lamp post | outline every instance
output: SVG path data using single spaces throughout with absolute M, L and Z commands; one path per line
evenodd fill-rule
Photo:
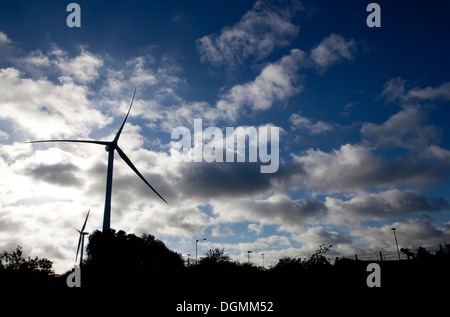
M 397 240 L 396 233 L 396 228 L 391 228 L 392 232 L 393 231 L 396 244 L 398 255 L 399 260 L 401 259 L 400 256 L 400 254 Z
M 263 270 L 265 268 L 264 259 L 264 255 L 266 254 L 262 253 L 261 255 L 262 255 L 263 266 Z
M 252 253 L 252 252 L 250 249 L 248 252 L 247 250 L 248 258 L 248 262 L 250 265 L 250 253 Z
M 200 240 L 206 240 L 206 238 L 201 239 L 199 240 L 198 238 L 196 241 L 196 264 L 197 262 L 198 248 L 198 243 Z

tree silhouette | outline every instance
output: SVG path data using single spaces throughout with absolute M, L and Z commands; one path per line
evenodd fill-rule
M 21 287 L 25 286 L 30 287 L 49 286 L 54 274 L 51 261 L 47 259 L 38 257 L 32 258 L 31 257 L 25 258 L 23 256 L 22 247 L 18 246 L 15 251 L 11 252 L 3 251 L 0 256 L 0 280 L 3 287 Z
M 221 250 L 217 248 L 213 249 L 215 250 L 211 249 L 205 253 L 205 257 L 200 260 L 200 264 L 220 264 L 227 263 L 231 262 L 231 259 L 229 255 L 224 253 L 224 248 Z
M 168 249 L 162 241 L 155 239 L 154 235 L 146 234 L 139 237 L 133 234 L 127 234 L 121 230 L 117 232 L 112 229 L 103 232 L 95 231 L 89 236 L 89 242 L 87 248 L 87 258 L 84 262 L 82 267 L 85 273 L 83 282 L 88 285 L 94 285 L 100 283 L 104 285 L 117 284 L 142 284 L 146 283 L 151 279 L 153 283 L 157 280 L 162 279 L 168 275 L 173 275 L 180 272 L 184 269 L 184 262 L 181 255 Z
M 304 268 L 303 264 L 300 258 L 282 257 L 284 258 L 279 259 L 278 263 L 271 269 L 276 272 L 281 272 L 296 271 L 303 270 Z
M 27 257 L 29 258 L 23 258 L 22 254 L 23 254 L 21 246 L 18 246 L 15 251 L 10 253 L 6 251 L 3 252 L 0 257 L 0 270 L 5 272 L 28 273 L 39 273 L 44 275 L 48 275 L 53 274 L 52 267 L 52 263 L 49 259 L 35 257 L 35 258 Z
M 320 244 L 319 249 L 318 249 L 307 259 L 303 262 L 303 265 L 308 269 L 315 269 L 324 267 L 330 265 L 330 263 L 326 257 L 325 258 L 325 254 L 329 251 L 332 246 L 331 244 L 327 247 L 325 244 L 321 245 Z
M 423 247 L 419 247 L 417 250 L 417 259 L 420 260 L 426 260 L 431 258 L 432 256 L 432 255 L 427 249 Z

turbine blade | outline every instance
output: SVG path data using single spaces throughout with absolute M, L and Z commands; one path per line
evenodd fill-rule
M 166 203 L 168 202 L 154 189 L 142 175 L 133 164 L 123 151 L 117 145 L 116 149 L 119 154 L 121 157 L 129 166 L 147 185 Z
M 41 140 L 37 141 L 29 141 L 25 143 L 37 143 L 56 142 L 65 142 L 82 143 L 90 143 L 104 145 L 110 145 L 113 143 L 111 142 L 104 141 L 88 140 Z
M 135 87 L 132 99 L 130 105 L 129 109 L 125 118 L 119 130 L 114 139 L 113 143 L 117 143 L 124 126 L 129 114 L 135 97 L 136 89 Z
M 79 251 L 81 243 L 82 235 L 80 235 L 78 243 L 77 252 L 76 254 L 76 258 L 75 263 L 77 260 Z
M 85 221 L 83 225 L 80 233 L 83 233 L 87 222 L 89 215 L 90 211 L 89 209 L 85 220 Z

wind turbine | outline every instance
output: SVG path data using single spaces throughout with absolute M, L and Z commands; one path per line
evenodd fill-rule
M 75 262 L 77 261 L 78 255 L 80 248 L 80 243 L 81 245 L 80 264 L 80 268 L 81 267 L 83 259 L 84 243 L 84 237 L 89 233 L 84 231 L 89 215 L 90 211 L 90 209 L 87 214 L 86 218 L 82 227 L 81 230 L 76 230 L 79 232 L 80 236 L 79 238 Z
M 106 231 L 110 229 L 111 207 L 111 199 L 112 187 L 113 173 L 114 151 L 115 149 L 120 156 L 137 175 L 143 180 L 145 184 L 149 187 L 166 203 L 168 203 L 150 184 L 142 175 L 133 164 L 131 161 L 118 145 L 118 141 L 131 109 L 134 99 L 136 90 L 135 88 L 129 109 L 125 118 L 114 139 L 111 141 L 83 140 L 50 140 L 32 141 L 27 143 L 59 142 L 66 142 L 89 143 L 103 145 L 105 146 L 105 149 L 108 153 L 108 165 L 107 170 L 106 189 L 105 202 L 103 224 L 103 231 Z

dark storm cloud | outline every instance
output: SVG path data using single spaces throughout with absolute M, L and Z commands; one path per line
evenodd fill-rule
M 223 197 L 243 197 L 265 192 L 270 189 L 271 181 L 272 176 L 260 173 L 260 163 L 184 163 L 178 169 L 181 175 L 177 180 L 178 189 L 184 195 L 188 197 L 216 198 Z
M 449 209 L 449 204 L 444 198 L 428 197 L 417 191 L 409 190 L 402 191 L 395 189 L 379 193 L 362 194 L 347 201 L 342 201 L 332 198 L 328 198 L 326 205 L 332 210 L 340 209 L 349 216 L 354 216 L 369 217 L 379 219 L 392 216 L 400 216 L 409 214 L 415 212 L 437 212 Z
M 432 164 L 429 162 L 423 162 L 407 157 L 398 157 L 390 161 L 386 161 L 380 160 L 379 168 L 371 173 L 366 174 L 367 178 L 365 179 L 360 179 L 362 184 L 366 183 L 366 187 L 377 186 L 395 187 L 398 186 L 416 184 L 429 184 L 444 178 L 446 174 L 439 164 Z
M 297 225 L 302 224 L 307 218 L 318 218 L 325 215 L 328 209 L 323 202 L 314 200 L 307 200 L 303 199 L 297 200 L 292 200 L 285 197 L 278 198 L 261 201 L 251 201 L 247 202 L 248 209 L 258 217 L 264 218 L 270 220 L 276 219 L 285 226 Z
M 38 181 L 42 181 L 63 186 L 80 186 L 83 182 L 77 175 L 80 171 L 78 167 L 70 163 L 58 163 L 50 165 L 40 164 L 26 169 L 25 174 L 29 176 Z
M 260 163 L 239 162 L 227 163 L 223 162 L 217 163 L 183 163 L 176 168 L 179 176 L 171 178 L 171 183 L 175 184 L 180 192 L 189 197 L 210 198 L 235 197 L 249 197 L 262 194 L 279 192 L 284 193 L 304 187 L 308 177 L 301 163 L 293 162 L 282 163 L 276 173 L 260 173 Z

